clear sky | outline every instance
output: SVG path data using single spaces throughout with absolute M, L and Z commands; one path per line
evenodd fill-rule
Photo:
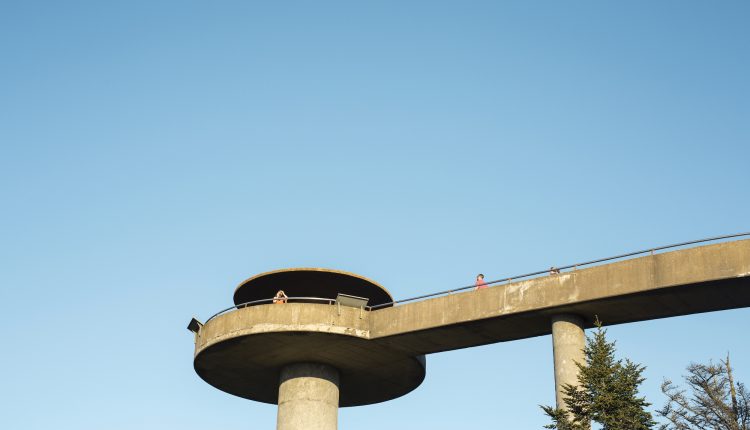
M 498 278 L 664 244 L 750 230 L 750 3 L 743 1 L 508 1 L 249 2 L 245 1 L 38 1 L 0 2 L 0 307 L 4 313 L 0 358 L 0 426 L 4 429 L 274 429 L 275 407 L 235 398 L 204 383 L 192 370 L 193 336 L 184 328 L 192 315 L 204 319 L 230 304 L 234 286 L 255 273 L 284 267 L 317 266 L 351 271 L 373 278 L 400 299 L 471 283 L 477 271 Z M 341 429 L 541 428 L 547 421 L 537 405 L 554 402 L 551 339 L 547 336 L 428 356 L 427 380 L 414 392 L 391 402 L 339 411 Z M 749 309 L 610 327 L 620 353 L 648 366 L 642 392 L 659 407 L 665 402 L 658 388 L 663 377 L 679 378 L 687 364 L 732 354 L 739 380 L 750 383 Z

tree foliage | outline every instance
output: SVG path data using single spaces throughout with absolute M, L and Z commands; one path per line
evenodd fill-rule
M 651 429 L 655 424 L 650 413 L 645 410 L 651 404 L 646 402 L 644 397 L 638 397 L 638 387 L 645 379 L 641 376 L 645 368 L 628 360 L 615 359 L 615 342 L 606 341 L 606 332 L 597 319 L 597 328 L 592 337 L 588 335 L 584 351 L 585 363 L 575 363 L 578 367 L 578 385 L 564 384 L 563 389 L 566 409 L 556 409 L 549 406 L 542 406 L 543 411 L 552 419 L 552 423 L 544 428 L 563 430 L 587 430 L 591 428 L 591 422 L 599 423 L 602 430 L 638 430 Z
M 687 368 L 688 374 L 684 377 L 689 389 L 681 389 L 666 378 L 661 387 L 662 391 L 668 398 L 668 403 L 656 413 L 669 421 L 659 428 L 662 430 L 750 430 L 750 394 L 742 383 L 735 383 L 733 377 L 728 355 L 726 361 L 721 361 L 717 364 L 690 364 Z

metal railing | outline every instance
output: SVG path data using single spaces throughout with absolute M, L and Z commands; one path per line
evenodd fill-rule
M 558 267 L 554 266 L 544 270 L 503 278 L 492 281 L 486 282 L 485 285 L 490 285 L 504 282 L 509 283 L 512 281 L 527 278 L 544 274 L 550 274 L 550 270 L 553 269 L 557 271 L 571 269 L 575 270 L 580 267 L 645 254 L 653 254 L 658 251 L 701 243 L 716 241 L 745 236 L 750 236 L 750 232 L 746 232 L 703 239 L 650 248 L 644 250 L 632 252 L 615 256 Z M 369 311 L 417 300 L 435 297 L 476 288 L 476 284 L 418 296 L 365 307 L 363 308 Z M 211 316 L 206 322 L 222 314 L 233 310 L 255 305 L 273 302 L 274 298 L 267 298 L 239 304 L 225 309 Z M 311 301 L 324 302 L 330 304 L 335 304 L 336 299 L 330 298 L 308 297 L 289 297 L 285 301 L 295 301 L 304 302 Z

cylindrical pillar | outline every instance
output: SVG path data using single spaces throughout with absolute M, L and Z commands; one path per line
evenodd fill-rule
M 314 363 L 298 363 L 284 367 L 281 372 L 278 401 L 277 430 L 336 430 L 339 401 L 339 371 L 331 366 Z
M 574 385 L 578 385 L 578 368 L 575 363 L 585 364 L 585 358 L 583 350 L 585 346 L 584 321 L 580 316 L 569 314 L 556 315 L 552 319 L 552 331 L 556 404 L 558 409 L 567 409 L 563 400 L 564 394 L 561 387 L 566 384 Z

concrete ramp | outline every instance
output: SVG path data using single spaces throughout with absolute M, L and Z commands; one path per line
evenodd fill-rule
M 586 327 L 592 327 L 595 315 L 608 325 L 744 307 L 750 307 L 750 240 L 740 240 L 647 256 L 584 269 L 430 299 L 371 312 L 370 339 L 410 354 L 426 354 L 550 334 L 552 315 L 573 314 L 582 317 Z

